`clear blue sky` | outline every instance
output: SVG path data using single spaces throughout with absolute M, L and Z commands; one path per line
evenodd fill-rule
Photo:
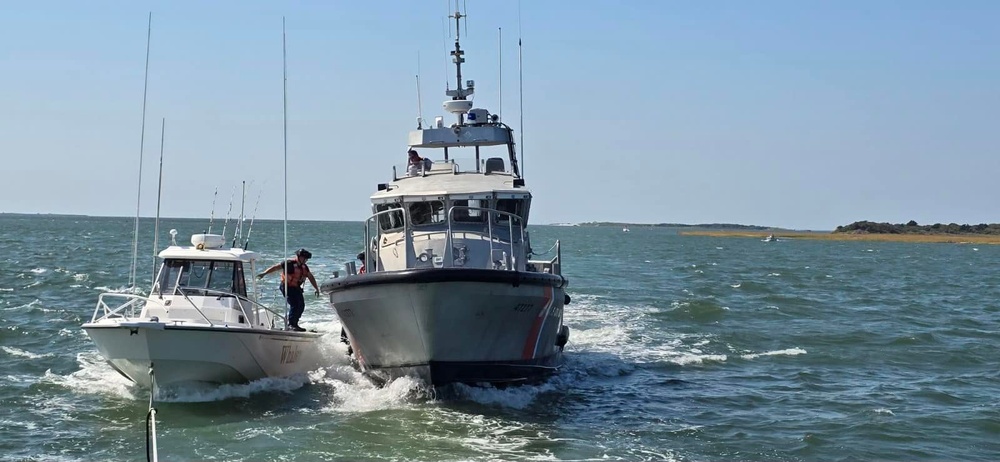
M 977 223 L 1000 221 L 996 184 L 1000 162 L 1000 1 L 735 1 L 703 2 L 579 0 L 521 2 L 524 76 L 525 174 L 534 195 L 533 223 L 597 221 L 706 223 L 724 222 L 825 230 L 857 220 Z M 251 210 L 260 190 L 259 218 L 282 217 L 282 154 L 281 19 L 287 20 L 290 219 L 363 220 L 368 214 L 368 196 L 403 162 L 407 132 L 415 126 L 418 52 L 425 119 L 441 114 L 445 78 L 444 25 L 447 1 L 397 1 L 205 2 L 12 2 L 4 5 L 0 25 L 0 211 L 130 216 L 135 214 L 147 14 L 153 14 L 141 214 L 155 214 L 161 117 L 166 119 L 162 216 L 208 217 L 217 187 L 216 216 L 224 216 L 232 190 L 242 179 L 252 183 L 247 208 Z M 503 117 L 519 131 L 517 72 L 518 2 L 468 0 L 465 78 L 477 80 L 476 105 L 497 111 L 498 28 L 503 28 Z

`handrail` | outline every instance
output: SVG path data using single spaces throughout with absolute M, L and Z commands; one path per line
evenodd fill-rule
M 509 248 L 509 254 L 512 260 L 511 268 L 506 269 L 517 271 L 517 257 L 514 252 L 513 225 L 515 219 L 517 220 L 520 233 L 520 242 L 523 246 L 525 242 L 524 229 L 524 221 L 520 216 L 510 212 L 502 211 L 493 208 L 476 206 L 460 206 L 454 205 L 448 208 L 447 216 L 448 232 L 446 241 L 445 256 L 445 260 L 449 266 L 454 266 L 454 261 L 452 253 L 454 236 L 453 235 L 453 217 L 455 210 L 460 209 L 485 211 L 485 218 L 487 222 L 487 228 L 490 245 L 490 260 L 492 261 L 494 248 L 493 244 L 497 241 L 503 243 L 503 239 L 494 238 L 493 231 L 493 213 L 500 215 L 508 216 L 508 231 L 510 239 L 507 244 Z
M 116 315 L 122 317 L 127 322 L 131 316 L 134 316 L 134 308 L 139 302 L 148 301 L 147 297 L 134 294 L 122 293 L 101 293 L 92 317 L 91 322 L 96 322 L 100 320 L 112 317 Z M 109 297 L 119 297 L 129 299 L 129 300 L 116 308 L 112 309 L 104 300 L 105 296 Z M 104 308 L 103 315 L 98 317 L 102 307 Z M 128 309 L 129 313 L 125 314 L 123 311 Z
M 272 315 L 278 317 L 283 323 L 285 319 L 284 315 L 269 307 L 245 296 L 229 292 L 212 289 L 186 286 L 176 286 L 172 295 L 181 295 L 202 317 L 211 327 L 216 325 L 202 310 L 182 289 L 189 289 L 204 292 L 206 296 L 228 296 L 236 299 L 238 308 L 247 320 L 254 319 L 260 321 L 259 316 L 250 317 L 244 302 L 249 303 L 252 307 L 266 311 Z M 99 296 L 98 304 L 91 321 L 95 322 L 118 315 L 127 321 L 134 313 L 125 314 L 122 312 L 128 308 L 132 308 L 139 303 L 144 301 L 149 302 L 149 298 L 132 294 L 104 293 Z M 104 301 L 104 297 L 120 297 L 130 299 L 129 301 L 113 309 Z M 274 318 L 270 318 L 271 328 L 274 328 Z M 98 317 L 102 307 L 104 308 L 103 316 Z
M 248 301 L 254 308 L 262 309 L 278 317 L 283 321 L 286 320 L 284 316 L 278 312 L 267 306 L 242 295 L 230 292 L 212 289 L 186 286 L 180 286 L 174 289 L 190 289 L 205 292 L 206 296 L 227 296 L 235 298 L 239 307 L 239 311 L 244 315 L 247 320 L 251 319 L 243 303 Z M 187 295 L 182 293 L 185 298 L 192 306 L 196 310 L 212 325 L 214 325 L 201 310 Z M 272 328 L 273 326 L 273 318 L 272 320 Z

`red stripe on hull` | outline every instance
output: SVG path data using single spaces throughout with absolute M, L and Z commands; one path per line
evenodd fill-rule
M 552 287 L 545 286 L 543 294 L 544 301 L 538 315 L 533 323 L 531 330 L 522 352 L 522 359 L 532 359 L 534 355 L 538 338 L 552 302 Z

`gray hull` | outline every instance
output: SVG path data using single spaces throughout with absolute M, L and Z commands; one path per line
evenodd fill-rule
M 351 276 L 325 284 L 323 290 L 330 293 L 331 304 L 340 317 L 356 359 L 364 372 L 379 382 L 402 376 L 415 376 L 431 384 L 440 385 L 457 382 L 504 384 L 536 381 L 549 375 L 562 364 L 560 338 L 566 281 L 560 276 L 503 271 L 448 269 L 422 269 Z

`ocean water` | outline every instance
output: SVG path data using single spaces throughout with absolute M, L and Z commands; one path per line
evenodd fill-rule
M 339 338 L 339 321 L 321 299 L 309 297 L 303 325 L 326 332 L 327 365 L 303 377 L 264 380 L 244 385 L 166 391 L 157 397 L 159 455 L 162 460 L 290 461 L 303 460 L 996 460 L 1000 459 L 1000 247 L 979 245 L 837 242 L 681 236 L 668 229 L 535 226 L 531 229 L 535 249 L 544 249 L 560 238 L 572 301 L 564 315 L 572 331 L 564 369 L 543 384 L 502 389 L 455 386 L 435 391 L 406 378 L 376 388 L 351 367 Z M 79 325 L 91 317 L 99 293 L 126 287 L 131 261 L 133 219 L 127 218 L 0 216 L 0 461 L 72 461 L 145 460 L 145 417 L 149 396 L 106 366 Z M 312 268 L 322 279 L 357 254 L 363 240 L 360 223 L 290 222 L 289 250 L 304 247 L 313 252 Z M 258 221 L 252 230 L 250 247 L 262 253 L 266 265 L 282 258 L 282 222 Z M 208 220 L 166 219 L 161 224 L 159 245 L 167 245 L 171 227 L 183 238 L 206 229 Z M 152 279 L 152 221 L 141 221 L 139 280 Z

